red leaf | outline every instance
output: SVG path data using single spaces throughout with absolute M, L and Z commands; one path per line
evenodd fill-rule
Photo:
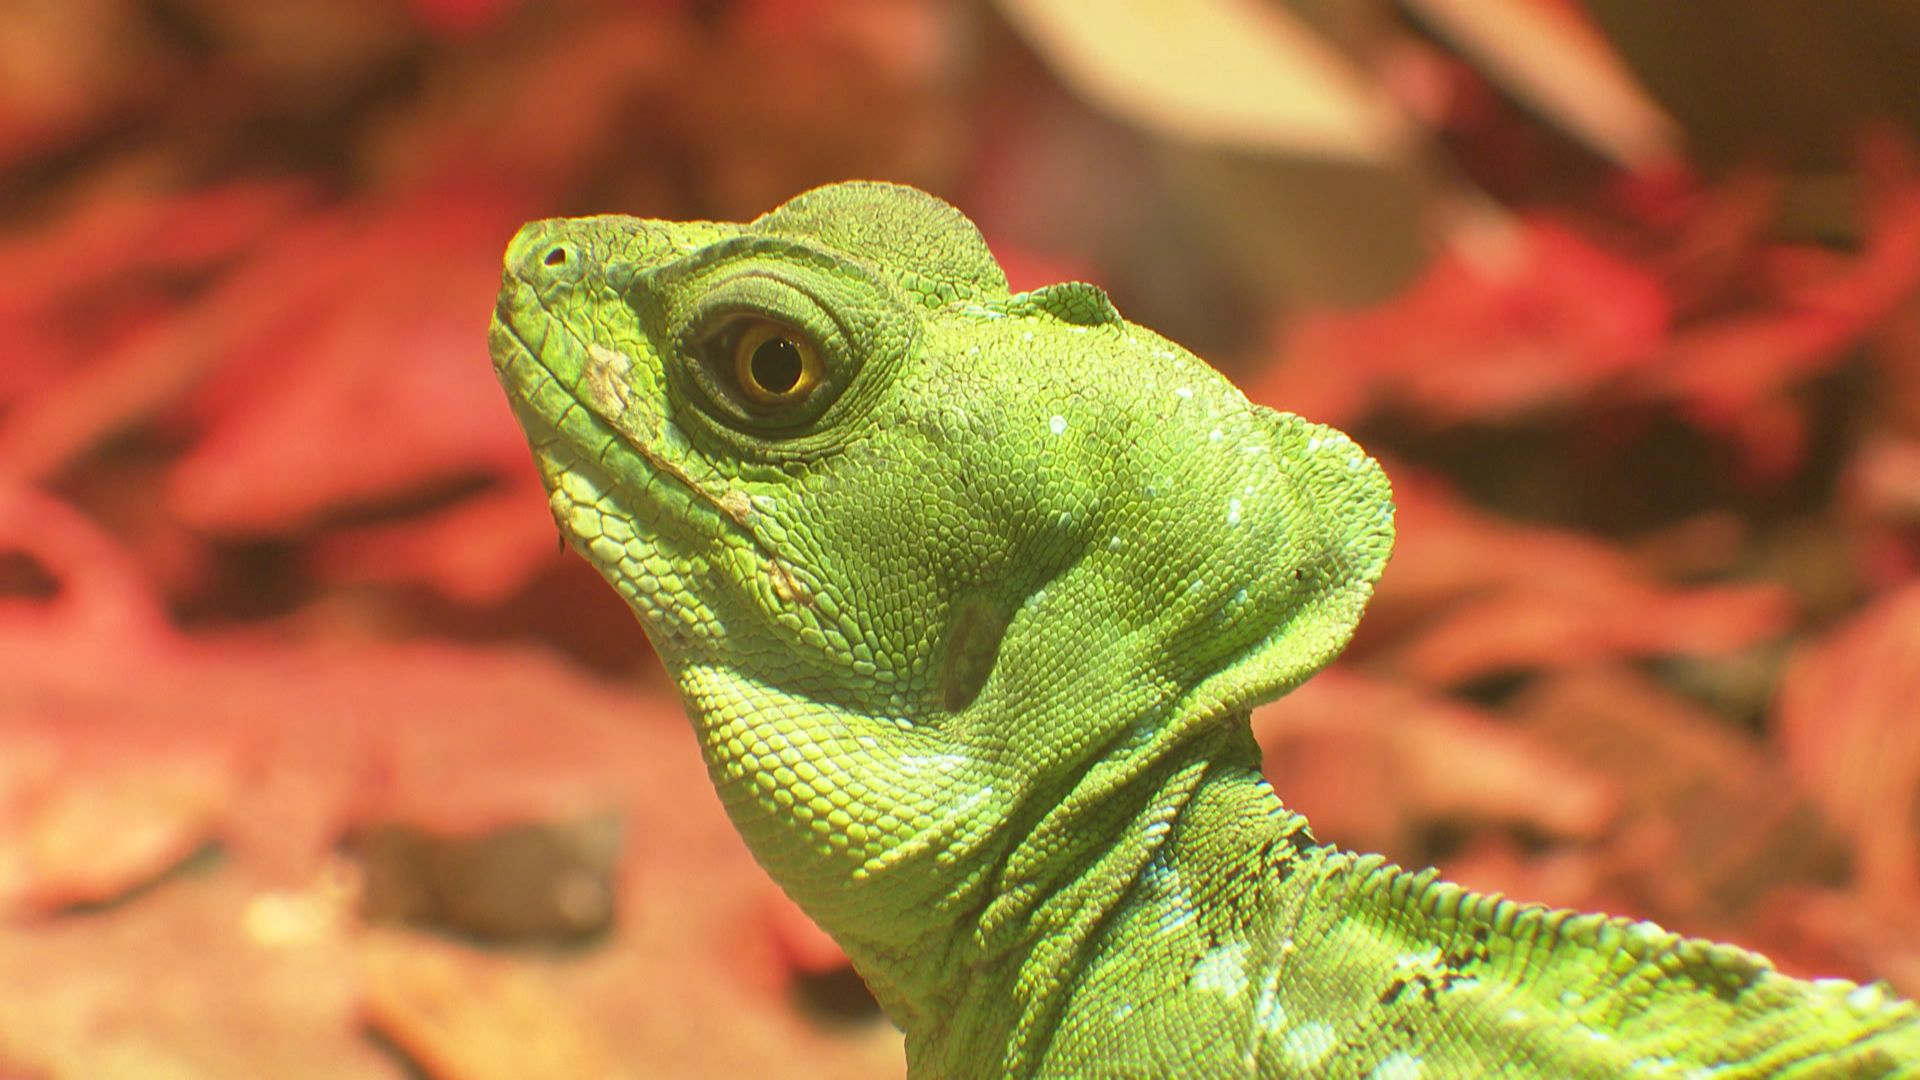
M 557 534 L 550 518 L 544 513 L 545 493 L 533 476 L 530 462 L 524 480 L 498 492 L 467 499 L 441 512 L 409 516 L 404 522 L 335 532 L 318 540 L 314 550 L 315 569 L 329 582 L 340 585 L 424 583 L 450 598 L 477 606 L 494 605 L 508 598 L 554 558 Z
M 318 254 L 322 267 L 282 257 L 249 270 L 290 290 L 307 289 L 299 308 L 283 308 L 277 321 L 228 340 L 228 369 L 198 396 L 210 428 L 172 473 L 171 494 L 182 518 L 204 529 L 253 534 L 283 534 L 330 510 L 414 494 L 429 485 L 478 472 L 524 472 L 525 448 L 486 360 L 481 328 L 498 286 L 499 254 L 522 215 L 516 201 L 479 190 L 457 187 L 421 193 L 362 220 L 339 222 Z
M 1443 422 L 1502 417 L 1574 398 L 1621 371 L 1654 360 L 1669 328 L 1670 310 L 1660 282 L 1651 273 L 1597 247 L 1561 225 L 1539 217 L 1521 219 L 1511 231 L 1477 234 L 1471 249 L 1460 242 L 1443 254 L 1414 289 L 1386 305 L 1360 313 L 1307 315 L 1290 327 L 1281 365 L 1251 389 L 1253 398 L 1337 424 L 1351 418 L 1356 407 L 1382 399 L 1396 400 Z

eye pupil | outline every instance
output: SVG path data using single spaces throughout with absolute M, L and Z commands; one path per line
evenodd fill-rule
M 752 352 L 749 364 L 749 371 L 754 382 L 764 393 L 777 396 L 789 393 L 800 383 L 804 370 L 804 359 L 797 345 L 789 339 L 774 336 L 759 344 Z

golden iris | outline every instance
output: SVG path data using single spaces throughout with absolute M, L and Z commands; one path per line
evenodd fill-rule
M 737 336 L 731 350 L 735 381 L 741 393 L 754 404 L 771 407 L 792 404 L 804 399 L 821 380 L 823 366 L 819 351 L 807 338 L 778 323 L 756 320 Z

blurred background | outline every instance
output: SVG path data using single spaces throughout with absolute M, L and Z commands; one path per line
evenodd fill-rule
M 1650 3 L 1621 0 L 274 0 L 10 0 L 0 8 L 0 1078 L 901 1076 L 900 1043 L 833 948 L 761 876 L 726 825 L 657 663 L 618 600 L 557 539 L 484 350 L 501 249 L 519 221 L 568 212 L 746 219 L 815 183 L 866 176 L 921 184 L 972 214 L 1020 288 L 1073 277 L 1103 284 L 1124 313 L 1196 349 L 1264 402 L 1345 427 L 1390 465 L 1402 541 L 1359 641 L 1334 670 L 1255 718 L 1277 788 L 1329 838 L 1528 899 L 1618 912 L 1764 949 L 1793 972 L 1883 979 L 1920 994 L 1920 53 L 1920 9 L 1899 0 Z

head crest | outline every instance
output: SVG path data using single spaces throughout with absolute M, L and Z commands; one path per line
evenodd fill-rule
M 823 186 L 801 194 L 752 222 L 751 230 L 762 234 L 798 238 L 821 244 L 853 258 L 875 264 L 930 307 L 958 300 L 982 301 L 1005 297 L 1008 291 L 1007 281 L 976 226 L 956 208 L 915 188 L 883 182 L 855 181 Z

